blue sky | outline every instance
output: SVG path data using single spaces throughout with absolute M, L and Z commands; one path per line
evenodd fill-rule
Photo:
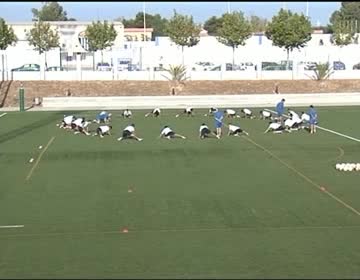
M 103 19 L 112 20 L 121 16 L 128 18 L 134 17 L 136 13 L 142 10 L 144 1 L 130 2 L 59 2 L 67 12 L 69 17 L 73 17 L 80 21 L 105 20 Z M 184 14 L 193 15 L 195 22 L 203 22 L 212 15 L 219 16 L 228 10 L 228 1 L 220 2 L 145 2 L 146 12 L 151 14 L 158 13 L 165 17 L 171 17 L 174 8 L 180 13 Z M 287 8 L 295 12 L 305 13 L 306 7 L 306 2 L 230 2 L 230 10 L 242 10 L 246 15 L 256 15 L 270 19 L 285 4 Z M 0 2 L 0 16 L 7 21 L 31 21 L 32 17 L 31 8 L 40 8 L 43 2 Z M 326 25 L 332 12 L 340 8 L 341 2 L 309 2 L 309 15 L 313 24 L 317 24 Z

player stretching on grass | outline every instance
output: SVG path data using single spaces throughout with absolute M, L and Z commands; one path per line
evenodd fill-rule
M 122 133 L 122 137 L 121 137 L 116 140 L 120 141 L 126 139 L 137 139 L 135 140 L 140 141 L 144 140 L 142 138 L 138 138 L 135 134 L 135 125 L 133 124 L 131 124 L 124 129 Z
M 238 117 L 239 118 L 240 116 L 236 114 L 236 111 L 232 109 L 225 109 L 224 112 L 227 117 L 230 118 Z
M 161 112 L 160 108 L 156 108 L 150 112 L 146 114 L 145 113 L 145 117 L 147 117 L 152 114 L 154 117 L 159 117 Z
M 186 139 L 186 137 L 182 135 L 178 134 L 175 133 L 172 129 L 167 126 L 164 126 L 164 127 L 161 132 L 159 136 L 159 138 L 165 137 L 166 138 L 170 140 L 171 139 L 176 137 L 184 139 Z
M 210 116 L 214 115 L 214 113 L 218 111 L 218 109 L 213 107 L 212 106 L 209 110 L 209 113 L 208 114 L 204 114 L 205 118 L 206 116 Z
M 260 119 L 265 119 L 263 120 L 270 119 L 272 118 L 272 116 L 271 112 L 265 110 L 261 110 L 260 113 Z
M 238 126 L 232 125 L 230 122 L 228 128 L 229 129 L 228 132 L 228 136 L 241 136 L 238 134 L 243 133 L 247 135 L 249 135 L 249 133 L 245 131 Z
M 220 137 L 213 132 L 212 133 L 208 126 L 204 123 L 202 123 L 201 127 L 200 125 L 199 133 L 199 137 L 200 139 L 204 139 L 210 137 L 210 135 L 212 135 L 217 138 L 220 139 Z
M 189 107 L 187 107 L 187 108 L 183 110 L 182 114 L 184 114 L 188 116 L 193 116 L 194 113 L 193 110 L 194 112 L 193 108 Z M 176 117 L 179 117 L 180 115 L 181 114 L 177 114 Z
M 110 129 L 111 131 L 112 127 L 113 126 L 109 125 L 111 126 L 105 125 L 98 127 L 95 134 L 93 136 L 99 135 L 101 139 L 102 138 L 105 136 L 103 135 L 111 135 Z
M 69 116 L 64 116 L 64 118 L 62 122 L 59 127 L 62 128 L 66 129 L 70 129 L 72 124 L 72 122 L 76 120 L 76 117 L 71 115 Z
M 123 113 L 122 112 L 122 117 L 127 118 L 131 118 L 132 117 L 132 113 L 129 109 L 125 109 Z
M 264 133 L 270 132 L 277 133 L 281 133 L 286 130 L 285 129 L 284 126 L 281 125 L 281 123 L 275 122 L 269 122 L 269 126 Z
M 92 122 L 101 123 L 107 123 L 111 120 L 111 116 L 112 114 L 105 111 L 103 111 L 101 112 L 97 115 L 95 120 Z
M 240 111 L 244 114 L 243 117 L 246 118 L 254 119 L 255 117 L 250 109 L 246 108 L 245 108 Z

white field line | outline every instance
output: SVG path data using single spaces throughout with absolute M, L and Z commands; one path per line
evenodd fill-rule
M 316 125 L 316 127 L 322 130 L 338 135 L 343 137 L 358 142 L 360 142 L 360 139 L 355 138 L 338 132 Z M 272 111 L 274 110 L 264 109 L 266 110 L 273 113 L 278 113 L 274 111 Z M 288 118 L 288 116 L 284 114 L 283 115 L 283 116 Z
M 0 226 L 0 230 L 2 228 L 21 228 L 25 226 L 23 225 L 3 225 L 5 226 Z
M 8 113 L 4 113 L 0 115 L 0 118 L 6 115 Z

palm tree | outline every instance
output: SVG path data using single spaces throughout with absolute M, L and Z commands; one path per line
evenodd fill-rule
M 185 75 L 187 74 L 187 70 L 185 66 L 183 65 L 169 65 L 169 69 L 164 69 L 169 75 L 170 77 L 163 75 L 169 82 L 170 89 L 172 94 L 174 95 L 176 91 L 181 91 L 185 85 L 185 81 L 189 79 L 190 78 Z
M 313 80 L 315 80 L 319 81 L 328 79 L 334 72 L 332 68 L 328 62 L 324 63 L 318 63 L 313 71 L 314 71 L 314 75 L 312 77 Z

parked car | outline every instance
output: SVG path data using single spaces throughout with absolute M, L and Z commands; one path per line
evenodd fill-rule
M 130 71 L 140 71 L 140 68 L 138 64 L 128 64 L 128 66 L 127 70 Z
M 360 63 L 358 63 L 353 66 L 353 70 L 360 70 Z
M 17 68 L 11 69 L 11 71 L 36 71 L 40 71 L 40 65 L 36 64 L 25 64 Z
M 217 66 L 213 63 L 209 62 L 196 62 L 192 67 L 192 71 L 207 71 L 212 69 Z
M 303 65 L 305 71 L 306 70 L 315 70 L 317 65 L 317 63 L 315 62 L 305 61 L 307 62 L 301 61 L 303 62 L 299 62 L 299 65 Z
M 52 66 L 50 67 L 49 67 L 45 70 L 48 71 L 65 71 L 64 67 L 58 66 Z
M 262 70 L 267 71 L 272 71 L 276 70 L 278 71 L 291 70 L 293 69 L 293 65 L 292 61 L 289 61 L 289 66 L 287 70 L 287 62 L 285 61 L 281 61 L 280 63 L 272 62 L 262 62 Z
M 99 71 L 111 71 L 112 69 L 112 68 L 109 63 L 105 62 L 100 62 L 102 63 L 98 63 L 96 68 L 98 72 Z
M 346 68 L 344 63 L 340 61 L 334 61 L 333 64 L 333 69 L 336 70 L 345 70 Z

